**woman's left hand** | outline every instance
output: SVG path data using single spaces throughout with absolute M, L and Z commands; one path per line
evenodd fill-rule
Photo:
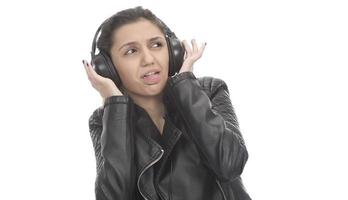
M 183 44 L 186 51 L 186 53 L 184 57 L 184 61 L 179 73 L 190 71 L 191 73 L 193 70 L 193 65 L 202 55 L 204 50 L 207 43 L 206 42 L 202 44 L 200 48 L 198 49 L 195 39 L 192 39 L 191 42 L 193 48 L 190 47 L 186 40 L 183 40 Z

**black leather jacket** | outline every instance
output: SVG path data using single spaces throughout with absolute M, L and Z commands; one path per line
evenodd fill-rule
M 90 134 L 92 138 L 97 164 L 97 174 L 95 184 L 96 200 L 119 200 L 147 199 L 155 200 L 159 199 L 166 200 L 210 200 L 215 199 L 242 200 L 251 199 L 244 188 L 240 175 L 249 156 L 243 140 L 225 82 L 220 79 L 210 77 L 196 78 L 192 72 L 184 72 L 168 79 L 163 98 L 167 111 L 166 122 L 168 119 L 166 141 L 164 146 L 159 145 L 156 141 L 149 136 L 155 127 L 147 113 L 133 102 L 129 96 L 111 96 L 106 99 L 104 106 L 97 108 L 89 119 Z

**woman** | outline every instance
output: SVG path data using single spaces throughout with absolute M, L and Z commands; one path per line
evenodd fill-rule
M 169 199 L 174 200 L 181 199 L 185 200 L 220 199 L 251 199 L 243 186 L 240 176 L 247 160 L 248 155 L 229 96 L 228 90 L 224 81 L 212 77 L 196 78 L 193 73 L 193 65 L 203 54 L 205 43 L 199 49 L 196 42 L 192 39 L 192 50 L 187 42 L 183 41 L 185 56 L 181 58 L 171 47 L 176 44 L 169 42 L 170 29 L 150 11 L 141 7 L 137 7 L 118 12 L 101 25 L 101 33 L 97 43 L 100 54 L 96 55 L 92 52 L 93 63 L 98 66 L 94 70 L 89 62 L 83 61 L 89 79 L 92 85 L 101 95 L 104 101 L 103 105 L 94 111 L 89 120 L 89 125 L 97 162 L 97 175 L 95 185 L 96 198 L 100 200 L 123 199 Z M 114 75 L 110 76 L 103 74 L 101 69 L 107 65 L 115 70 Z M 101 65 L 99 59 L 103 60 Z M 179 64 L 179 68 L 174 67 Z

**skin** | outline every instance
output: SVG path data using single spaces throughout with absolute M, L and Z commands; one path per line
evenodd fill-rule
M 164 120 L 163 116 L 165 111 L 162 99 L 163 91 L 168 78 L 168 73 L 169 57 L 168 50 L 164 35 L 158 27 L 146 19 L 141 18 L 140 20 L 120 27 L 113 35 L 113 45 L 111 49 L 111 58 L 119 74 L 125 90 L 128 95 L 132 98 L 135 103 L 145 109 L 155 124 L 161 134 L 163 133 Z M 105 100 L 108 96 L 123 95 L 120 91 L 110 79 L 102 77 L 95 72 L 90 63 L 83 61 L 88 78 L 93 86 Z M 189 45 L 187 41 L 183 40 L 182 43 L 186 51 L 183 64 L 179 72 L 180 73 L 189 71 L 193 72 L 193 64 L 202 56 L 206 43 L 202 44 L 200 48 L 198 48 L 196 41 L 191 39 L 192 49 Z M 142 75 L 152 69 L 156 69 L 160 71 L 160 82 L 152 85 L 146 84 L 142 78 Z M 130 45 L 124 45 L 130 42 L 134 42 Z M 153 38 L 157 39 L 151 40 Z

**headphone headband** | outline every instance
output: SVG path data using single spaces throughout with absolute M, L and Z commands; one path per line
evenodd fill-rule
M 110 20 L 110 18 L 109 18 L 105 20 L 98 28 L 94 36 L 92 46 L 91 52 L 91 56 L 92 60 L 95 55 L 97 40 L 98 35 L 101 29 L 103 28 L 104 24 Z

